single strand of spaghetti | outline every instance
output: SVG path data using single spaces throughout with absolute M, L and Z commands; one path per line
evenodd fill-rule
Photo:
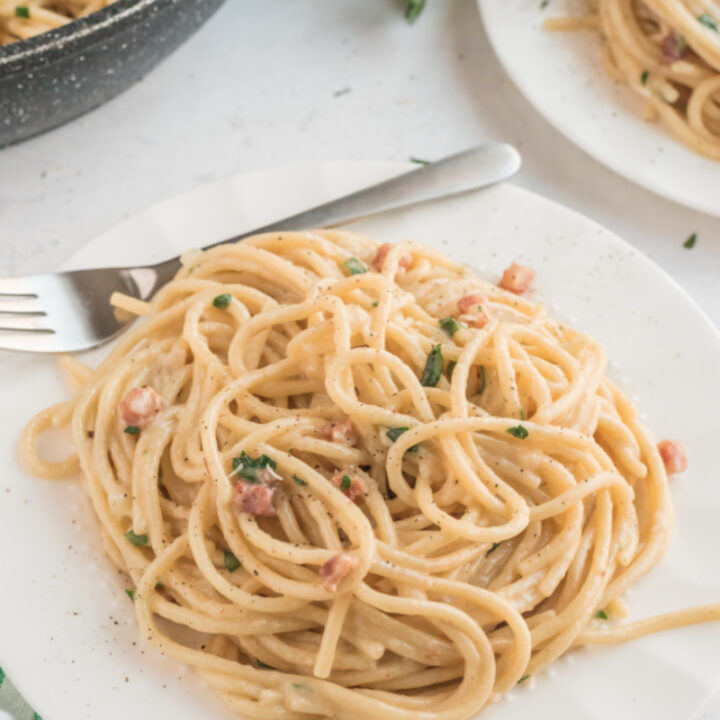
M 53 426 L 53 418 L 67 407 L 69 403 L 59 403 L 36 414 L 24 428 L 19 443 L 19 456 L 25 468 L 34 475 L 45 478 L 63 478 L 75 474 L 79 468 L 79 459 L 76 452 L 59 462 L 51 462 L 43 460 L 36 452 L 36 444 L 38 436 Z
M 335 599 L 332 604 L 324 630 L 320 647 L 318 651 L 313 671 L 314 677 L 328 678 L 334 666 L 334 658 L 337 644 L 342 632 L 343 623 L 352 598 L 351 594 L 346 592 Z

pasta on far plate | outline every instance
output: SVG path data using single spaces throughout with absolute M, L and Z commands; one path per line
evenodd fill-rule
M 544 23 L 545 28 L 551 30 L 577 30 L 589 28 L 597 30 L 602 37 L 604 69 L 611 78 L 627 85 L 645 101 L 645 117 L 649 120 L 662 120 L 681 140 L 695 151 L 715 160 L 720 160 L 720 4 L 711 0 L 700 2 L 693 0 L 588 0 L 588 14 L 583 16 L 551 18 Z

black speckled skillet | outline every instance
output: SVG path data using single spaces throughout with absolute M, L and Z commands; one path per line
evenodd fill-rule
M 106 8 L 47 33 L 0 47 L 0 147 L 22 140 L 61 124 L 99 105 L 129 87 L 178 46 L 214 12 L 224 0 L 118 0 Z

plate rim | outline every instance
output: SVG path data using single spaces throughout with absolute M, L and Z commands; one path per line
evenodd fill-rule
M 616 161 L 613 157 L 609 159 L 603 155 L 596 146 L 587 143 L 571 123 L 563 123 L 562 116 L 553 113 L 537 98 L 522 74 L 518 73 L 512 65 L 506 61 L 505 55 L 499 45 L 496 34 L 492 31 L 493 23 L 489 22 L 486 7 L 494 0 L 476 0 L 487 39 L 497 60 L 518 91 L 537 113 L 560 134 L 584 153 L 613 172 L 638 186 L 678 205 L 698 211 L 713 217 L 720 217 L 720 205 L 716 206 L 702 200 L 694 201 L 688 197 L 673 191 L 673 189 L 644 176 L 630 167 L 626 167 Z M 670 135 L 670 139 L 684 147 L 684 143 Z M 704 159 L 704 156 L 687 148 L 691 152 Z M 717 161 L 719 175 L 720 173 L 720 161 Z M 622 108 L 617 108 L 622 112 Z
M 123 226 L 128 225 L 153 212 L 166 203 L 180 201 L 194 195 L 231 185 L 241 178 L 246 179 L 255 175 L 293 171 L 303 173 L 320 173 L 331 167 L 338 172 L 353 172 L 353 168 L 360 168 L 380 174 L 392 170 L 402 171 L 415 166 L 411 163 L 386 161 L 337 161 L 333 162 L 300 163 L 261 168 L 231 175 L 184 191 L 162 199 L 143 208 L 111 226 L 78 248 L 61 266 L 68 266 L 93 243 L 101 244 L 105 238 Z M 720 332 L 706 313 L 681 285 L 667 272 L 629 242 L 595 220 L 557 201 L 510 183 L 502 183 L 502 187 L 519 196 L 528 196 L 583 223 L 587 226 L 602 230 L 605 239 L 641 261 L 643 265 L 677 293 L 681 294 L 687 305 L 702 322 L 705 332 L 710 332 L 717 347 L 709 350 L 720 354 Z M 10 677 L 17 688 L 26 698 L 34 696 L 39 698 L 41 691 L 40 684 L 35 681 L 32 687 L 24 691 L 24 678 L 17 683 L 10 668 Z

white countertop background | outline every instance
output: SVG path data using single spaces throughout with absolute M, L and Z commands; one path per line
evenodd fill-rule
M 498 64 L 487 41 L 474 0 L 429 0 L 426 10 L 412 27 L 402 18 L 403 0 L 229 0 L 196 35 L 138 84 L 105 105 L 63 127 L 0 152 L 0 276 L 50 271 L 81 245 L 110 226 L 161 199 L 235 173 L 281 165 L 340 160 L 407 160 L 410 156 L 433 159 L 487 140 L 505 140 L 520 149 L 525 165 L 513 182 L 578 210 L 616 232 L 655 260 L 691 294 L 716 325 L 720 325 L 720 220 L 692 211 L 637 187 L 591 159 L 550 127 L 519 94 Z M 693 232 L 699 233 L 695 249 L 683 249 L 683 241 Z

